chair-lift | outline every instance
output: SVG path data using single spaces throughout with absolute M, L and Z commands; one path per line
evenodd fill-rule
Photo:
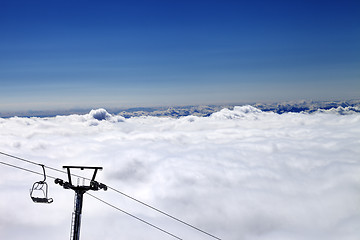
M 53 199 L 52 198 L 48 198 L 48 186 L 46 182 L 46 178 L 45 169 L 44 165 L 40 165 L 43 169 L 44 180 L 36 182 L 35 182 L 30 190 L 30 196 L 34 203 L 52 203 L 53 201 Z

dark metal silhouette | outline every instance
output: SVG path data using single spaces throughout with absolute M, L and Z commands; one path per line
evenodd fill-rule
M 63 166 L 63 168 L 67 169 L 68 178 L 68 182 L 65 182 L 59 178 L 55 179 L 55 183 L 61 185 L 65 189 L 71 189 L 75 191 L 75 203 L 74 210 L 71 227 L 72 226 L 70 240 L 80 240 L 80 231 L 81 219 L 83 200 L 83 194 L 87 191 L 91 190 L 96 191 L 102 189 L 106 191 L 107 190 L 107 186 L 101 183 L 98 183 L 95 179 L 98 170 L 102 170 L 102 167 L 94 167 L 74 166 Z M 90 181 L 90 185 L 87 186 L 83 185 L 73 185 L 71 178 L 71 174 L 70 169 L 82 169 L 80 170 L 89 169 L 93 169 L 94 171 L 92 178 Z
M 46 182 L 46 179 L 45 166 L 41 164 L 38 165 L 42 166 L 43 172 L 44 180 L 36 182 L 35 182 L 30 190 L 30 196 L 34 203 L 52 203 L 53 201 L 53 199 L 52 198 L 48 198 L 48 186 Z

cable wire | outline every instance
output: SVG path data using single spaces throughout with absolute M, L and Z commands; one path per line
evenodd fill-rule
M 67 172 L 63 170 L 61 170 L 51 167 L 32 161 L 19 157 L 9 154 L 5 153 L 0 151 L 0 154 L 19 160 L 32 164 L 36 165 L 43 166 L 46 168 L 60 173 L 67 174 Z M 73 174 L 70 175 L 72 176 L 82 178 L 91 181 L 91 179 L 89 178 L 84 177 L 79 175 Z
M 19 157 L 3 152 L 0 151 L 0 155 L 1 154 L 8 157 L 16 159 L 22 161 L 32 164 L 37 165 L 44 166 L 44 167 L 49 169 L 55 171 L 65 174 L 67 174 L 67 172 L 66 171 L 57 169 L 52 167 L 47 166 L 43 164 L 42 164 Z M 74 176 L 83 178 L 83 177 L 73 174 L 72 175 Z M 88 178 L 87 180 L 89 180 Z
M 177 239 L 182 240 L 184 240 L 183 239 L 161 228 L 136 216 L 121 209 L 93 195 L 87 192 L 86 193 L 86 194 L 109 206 L 123 213 L 140 221 L 152 227 Z
M 28 169 L 14 165 L 0 161 L 0 165 L 1 164 L 11 167 L 19 169 L 25 171 L 39 175 L 44 176 L 44 175 L 45 174 L 41 173 Z M 46 177 L 54 179 L 56 179 L 55 177 L 48 175 L 46 175 Z
M 108 188 L 109 189 L 128 198 L 141 204 L 170 218 L 196 230 L 213 238 L 218 240 L 222 240 L 220 238 L 213 235 L 197 227 L 186 222 L 167 213 L 144 202 L 137 199 L 125 193 L 110 186 L 107 186 Z M 41 164 L 22 158 L 6 153 L 0 151 L 0 154 L 19 160 L 32 164 L 37 165 L 44 166 L 45 168 L 65 174 L 68 172 L 61 170 Z M 79 177 L 87 180 L 91 180 L 91 179 L 81 176 L 75 174 L 71 174 L 71 176 Z M 49 178 L 54 178 L 55 180 L 54 176 Z M 20 168 L 20 169 L 25 170 L 25 169 Z M 4 164 L 7 165 L 9 164 Z
M 145 206 L 162 214 L 185 225 L 203 233 L 211 237 L 216 239 L 221 240 L 221 239 L 209 233 L 194 226 L 188 223 L 184 222 L 184 221 L 173 216 L 165 212 L 161 211 L 161 210 L 150 205 L 137 199 L 130 196 L 120 191 L 109 186 L 108 185 L 108 189 L 110 189 L 131 199 Z

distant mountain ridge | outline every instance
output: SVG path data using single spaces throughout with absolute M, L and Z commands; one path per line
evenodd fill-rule
M 360 99 L 356 100 L 338 101 L 293 101 L 285 102 L 263 103 L 234 104 L 220 105 L 203 105 L 185 106 L 163 107 L 145 107 L 127 108 L 107 109 L 108 112 L 112 114 L 120 115 L 126 118 L 145 116 L 164 117 L 173 117 L 177 118 L 179 117 L 193 115 L 193 116 L 206 117 L 225 108 L 232 110 L 237 106 L 242 106 L 249 105 L 266 112 L 274 112 L 280 114 L 291 112 L 297 113 L 301 112 L 312 113 L 318 111 L 335 111 L 341 114 L 346 114 L 347 112 L 360 113 Z M 16 116 L 23 117 L 52 117 L 58 115 L 85 114 L 89 113 L 92 109 L 71 109 L 73 110 L 53 111 L 39 111 L 17 112 L 0 112 L 0 118 Z
M 242 106 L 249 105 L 254 107 L 262 111 L 269 112 L 274 112 L 280 114 L 291 112 L 299 113 L 300 112 L 312 113 L 317 111 L 321 111 L 333 109 L 333 111 L 337 111 L 341 114 L 345 111 L 360 112 L 360 100 L 351 100 L 347 101 L 307 101 L 272 103 L 239 104 L 223 105 L 192 106 L 179 107 L 161 108 L 131 109 L 124 110 L 117 113 L 126 118 L 142 116 L 172 117 L 176 117 L 189 116 L 189 115 L 206 117 L 225 108 L 232 110 L 237 106 Z
M 252 105 L 255 107 L 263 111 L 272 111 L 280 114 L 290 112 L 305 112 L 310 113 L 323 110 L 327 110 L 340 108 L 346 108 L 349 110 L 356 112 L 360 112 L 360 100 L 350 100 L 346 101 L 308 101 L 288 102 L 268 104 L 258 104 Z

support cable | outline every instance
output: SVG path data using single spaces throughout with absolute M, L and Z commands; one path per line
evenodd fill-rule
M 85 193 L 88 195 L 109 206 L 123 213 L 140 221 L 156 229 L 173 237 L 180 240 L 184 240 L 183 239 L 161 228 L 136 216 L 121 209 L 99 198 L 89 193 Z
M 1 164 L 11 167 L 19 169 L 25 171 L 35 174 L 43 176 L 45 175 L 42 173 L 41 173 L 28 169 L 14 165 L 0 161 L 0 165 Z M 46 175 L 46 177 L 54 179 L 56 179 L 55 177 L 48 175 Z
M 125 193 L 110 186 L 106 186 L 115 192 L 124 196 L 145 206 L 176 221 L 194 229 L 215 239 L 220 240 L 222 240 L 220 238 L 213 235 L 184 221 L 169 214 L 144 202 L 137 199 Z M 9 154 L 0 151 L 0 154 L 19 160 L 32 164 L 39 165 L 54 171 L 61 172 L 59 173 L 67 174 L 67 172 L 62 170 L 61 170 L 41 164 L 22 158 Z M 82 178 L 87 180 L 91 180 L 91 179 L 81 176 L 74 174 L 70 174 L 73 176 Z M 26 169 L 21 169 L 24 170 Z M 49 177 L 52 178 L 54 177 Z
M 209 233 L 194 226 L 188 223 L 184 222 L 184 221 L 173 216 L 165 212 L 146 203 L 139 200 L 124 193 L 120 191 L 109 186 L 108 185 L 108 189 L 110 189 L 120 194 L 124 195 L 124 196 L 133 200 L 145 206 L 162 214 L 185 225 L 194 229 L 198 231 L 211 237 L 216 239 L 221 240 L 221 239 Z
M 60 173 L 67 174 L 67 172 L 63 170 L 61 170 L 51 167 L 47 166 L 43 164 L 42 164 L 19 157 L 9 154 L 5 153 L 0 151 L 0 155 L 1 154 L 8 157 L 16 159 L 22 161 L 32 164 L 36 165 L 43 166 L 46 168 Z M 72 176 L 82 178 L 91 181 L 91 179 L 75 174 L 71 174 Z
M 1 154 L 8 157 L 16 159 L 22 161 L 32 164 L 37 165 L 44 166 L 44 167 L 54 171 L 59 172 L 64 174 L 68 174 L 67 173 L 66 171 L 57 169 L 52 167 L 46 166 L 47 165 L 36 163 L 38 162 L 30 161 L 30 160 L 15 156 L 16 155 L 13 155 L 6 153 L 0 151 L 0 155 Z M 75 174 L 72 174 L 73 176 L 83 178 L 82 176 L 79 176 Z M 86 179 L 89 180 L 91 179 Z

